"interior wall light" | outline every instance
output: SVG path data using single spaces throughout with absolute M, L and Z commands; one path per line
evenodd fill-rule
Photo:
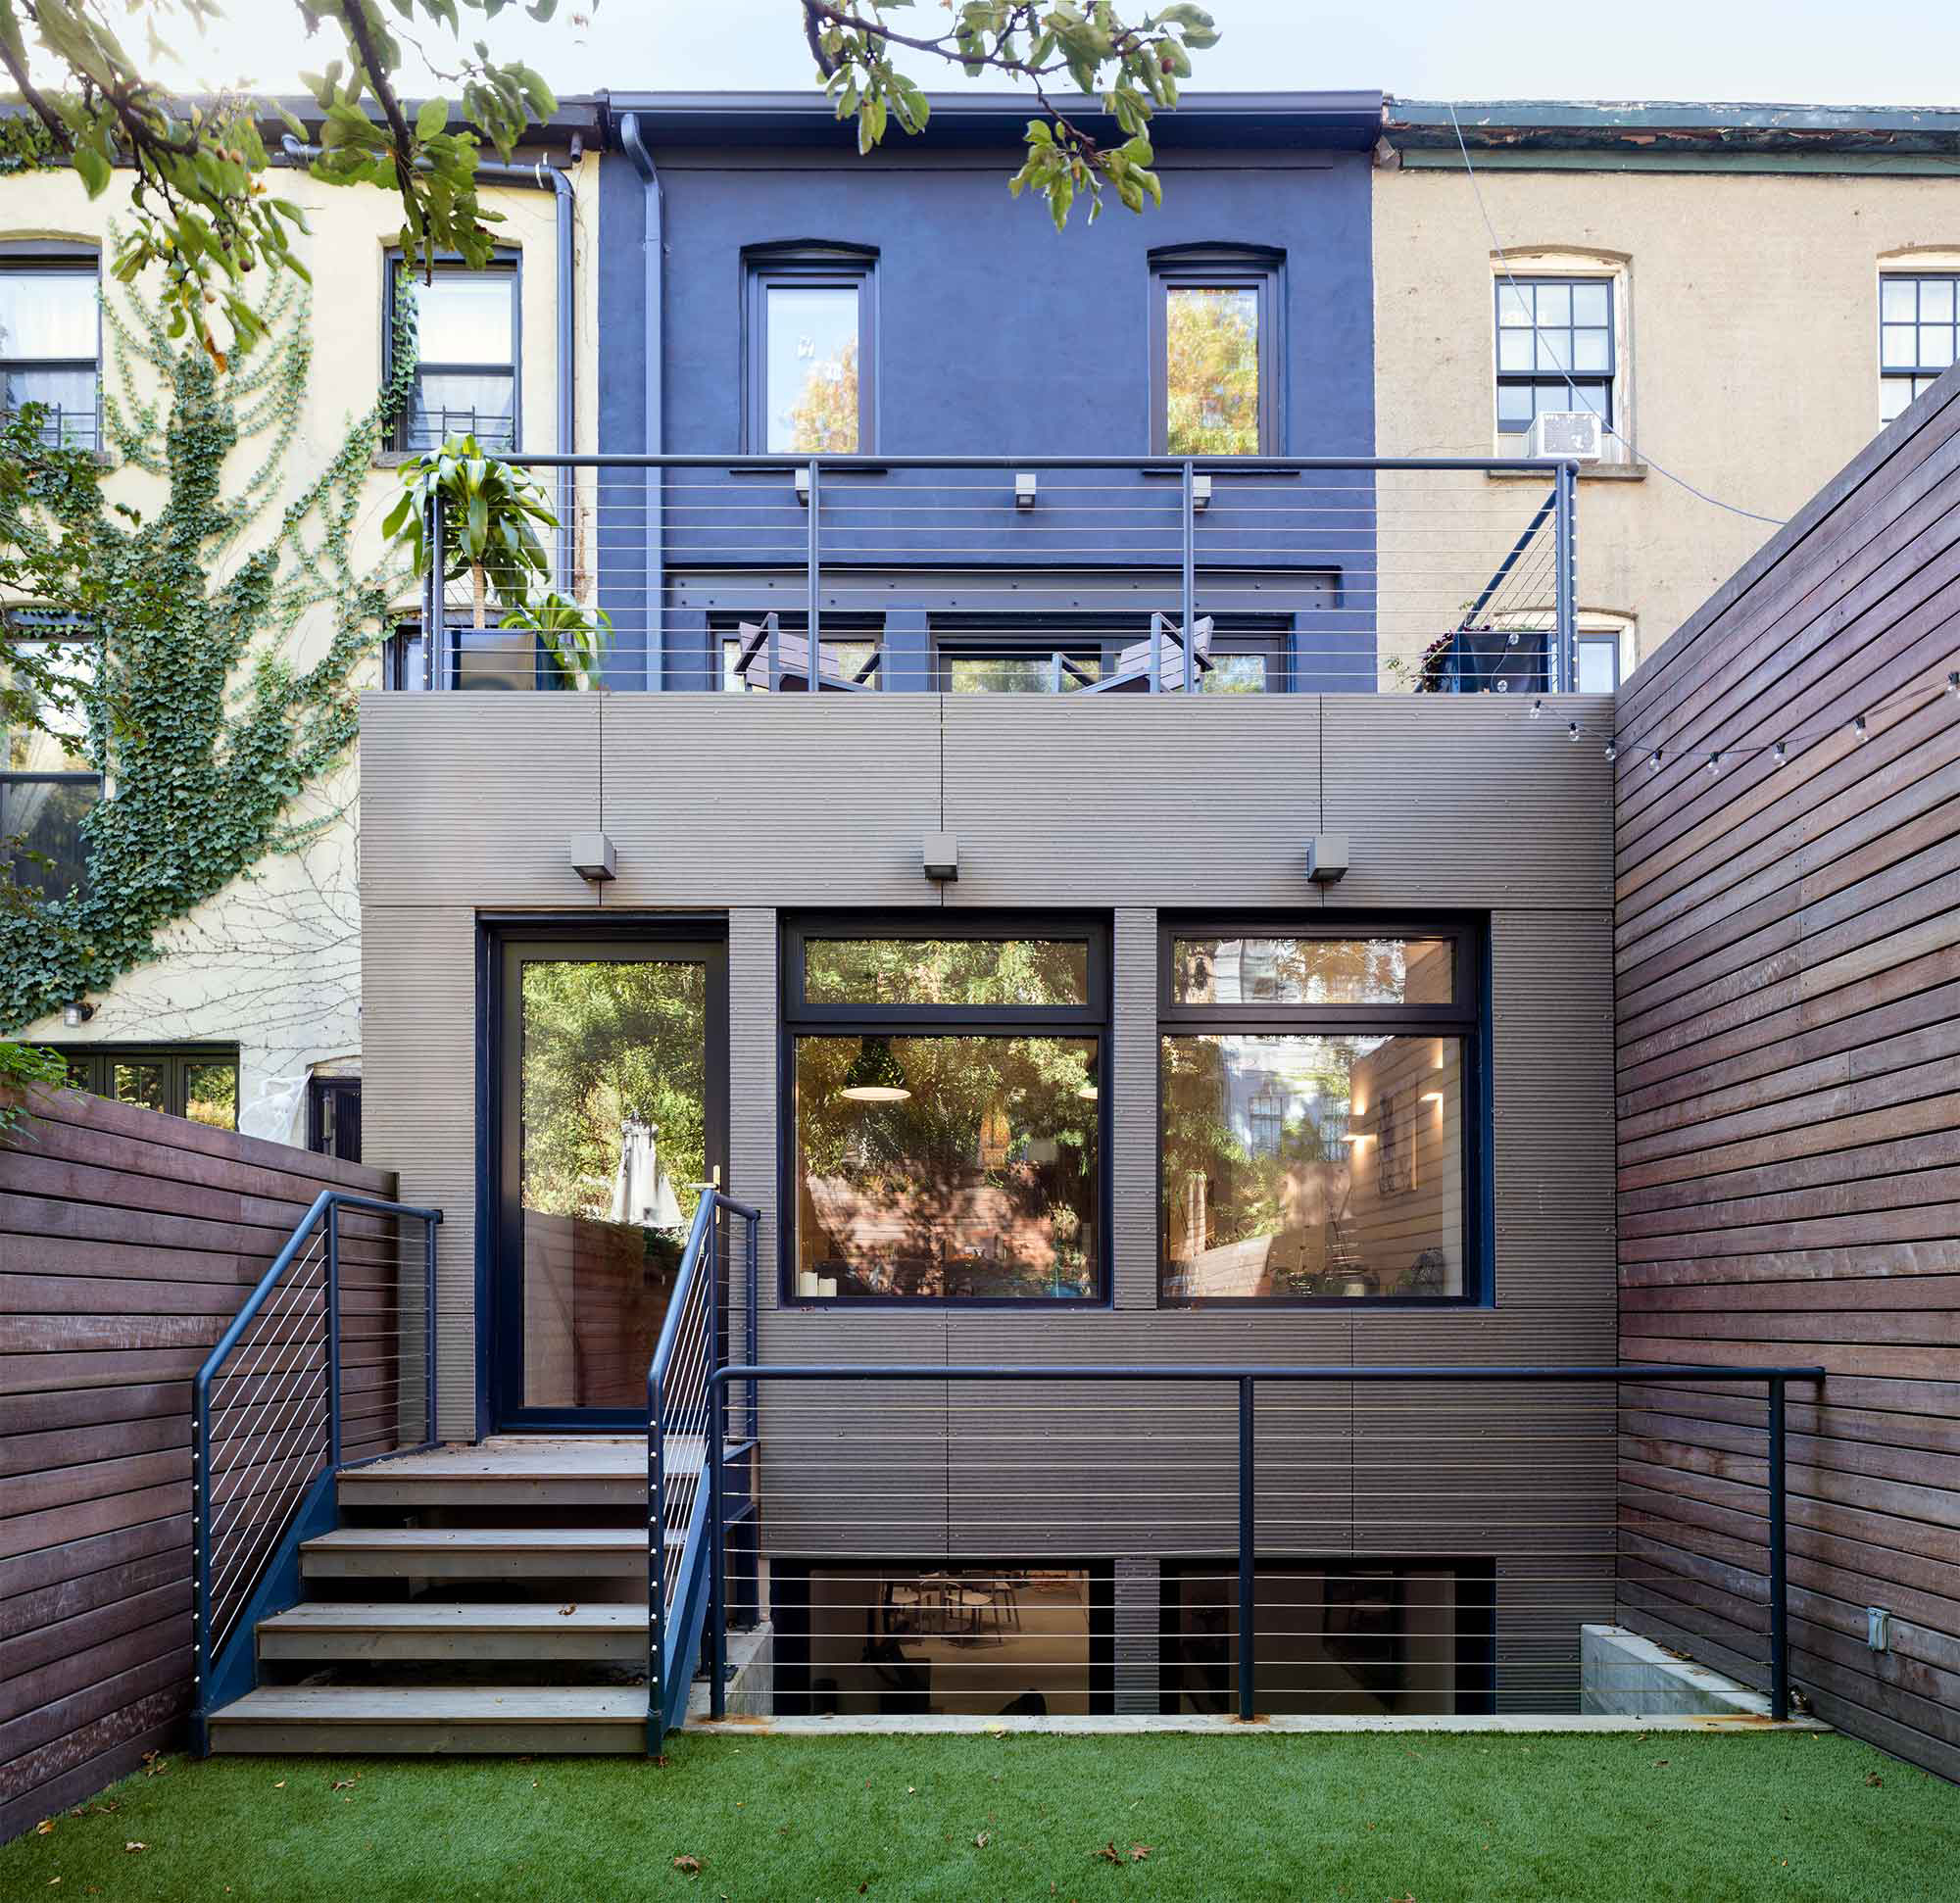
M 860 1041 L 860 1049 L 848 1070 L 839 1094 L 850 1100 L 870 1103 L 900 1102 L 909 1099 L 912 1094 L 887 1037 L 866 1035 Z

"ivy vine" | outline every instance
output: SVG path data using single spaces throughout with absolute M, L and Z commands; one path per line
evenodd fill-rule
M 303 790 L 345 757 L 358 726 L 352 674 L 376 642 L 406 571 L 392 552 L 377 569 L 359 569 L 352 547 L 388 404 L 414 372 L 414 331 L 373 410 L 351 426 L 332 460 L 269 520 L 294 457 L 312 354 L 309 300 L 294 273 L 279 273 L 260 309 L 267 330 L 261 347 L 223 372 L 198 345 L 173 350 L 162 314 L 134 298 L 104 302 L 107 332 L 122 397 L 104 395 L 105 442 L 118 459 L 164 481 L 164 502 L 148 516 L 104 494 L 105 469 L 94 455 L 45 444 L 33 405 L 0 434 L 0 580 L 12 594 L 88 633 L 94 665 L 82 671 L 49 666 L 41 627 L 8 626 L 8 723 L 63 738 L 105 777 L 106 793 L 81 822 L 89 872 L 82 890 L 51 893 L 0 869 L 0 1030 L 13 1030 L 112 982 L 154 955 L 156 935 L 274 854 L 299 850 L 339 815 L 298 819 L 290 810 Z M 326 633 L 325 649 L 304 669 L 292 659 L 303 630 Z

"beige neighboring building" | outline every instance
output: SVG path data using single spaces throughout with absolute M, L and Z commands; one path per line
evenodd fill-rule
M 1960 287 L 1960 112 L 1507 101 L 1448 104 L 1389 99 L 1373 196 L 1377 450 L 1383 456 L 1521 455 L 1533 410 L 1592 407 L 1606 415 L 1605 457 L 1579 481 L 1577 556 L 1581 688 L 1611 688 L 1955 357 Z M 1540 480 L 1490 476 L 1493 488 Z M 1662 469 L 1725 505 L 1699 499 Z
M 331 821 L 302 853 L 272 856 L 160 935 L 161 955 L 81 1001 L 93 1014 L 77 1027 L 55 1015 L 6 1033 L 61 1049 L 85 1087 L 268 1138 L 354 1153 L 360 1129 L 361 966 L 356 769 L 352 755 L 330 783 L 311 788 L 297 810 Z M 447 425 L 498 440 L 544 453 L 596 441 L 595 379 L 561 384 L 560 232 L 570 239 L 575 330 L 570 362 L 594 362 L 591 255 L 596 241 L 597 171 L 590 108 L 566 108 L 521 155 L 523 179 L 484 189 L 484 205 L 503 219 L 493 269 L 449 275 L 420 307 L 422 370 L 415 409 L 377 459 L 356 531 L 355 553 L 377 566 L 385 554 L 378 523 L 399 491 L 397 464 Z M 66 169 L 18 171 L 0 182 L 0 300 L 21 345 L 0 341 L 10 399 L 59 398 L 74 440 L 95 441 L 86 393 L 98 377 L 121 394 L 114 358 L 105 363 L 95 296 L 113 224 L 128 225 L 128 173 L 94 202 Z M 390 248 L 401 226 L 400 201 L 376 189 L 330 187 L 296 170 L 275 186 L 305 208 L 313 232 L 295 246 L 312 271 L 313 364 L 287 477 L 260 524 L 276 523 L 279 501 L 314 478 L 374 401 L 385 374 Z M 358 687 L 417 685 L 418 642 L 391 637 L 355 678 Z M 25 788 L 23 771 L 86 765 L 41 757 L 48 746 L 13 735 L 0 759 L 0 794 Z M 106 482 L 109 499 L 142 505 L 157 485 L 139 470 L 118 469 Z M 294 660 L 302 668 L 318 658 L 331 631 L 319 617 L 303 628 Z M 227 492 L 254 467 L 248 442 L 230 459 Z M 409 622 L 418 608 L 413 585 L 402 601 Z M 563 441 L 567 411 L 577 442 Z

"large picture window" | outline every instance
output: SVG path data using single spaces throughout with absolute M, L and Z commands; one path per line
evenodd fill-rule
M 71 1086 L 92 1094 L 226 1130 L 237 1128 L 239 1058 L 236 1045 L 187 1045 L 147 1047 L 102 1044 L 90 1046 L 52 1046 L 68 1062 Z
M 1471 1181 L 1474 1160 L 1477 976 L 1475 940 L 1465 930 L 1170 928 L 1162 946 L 1160 1293 L 1165 1301 L 1462 1301 L 1475 1295 Z
M 983 933 L 963 919 L 956 931 L 867 929 L 860 923 L 805 927 L 788 935 L 785 961 L 790 1072 L 789 1207 L 794 1208 L 783 1299 L 802 1302 L 1101 1301 L 1104 1293 L 1102 1098 L 1107 988 L 1105 936 L 1094 928 L 1017 927 Z

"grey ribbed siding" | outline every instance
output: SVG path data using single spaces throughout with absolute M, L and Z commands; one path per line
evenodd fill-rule
M 363 701 L 368 1129 L 374 1156 L 401 1172 L 403 1195 L 443 1204 L 445 1431 L 466 1435 L 473 1339 L 474 908 L 590 914 L 594 898 L 564 862 L 564 835 L 603 819 L 620 861 L 603 908 L 727 911 L 730 923 L 730 1191 L 765 1210 L 760 1333 L 765 1361 L 1607 1361 L 1614 1349 L 1610 776 L 1596 747 L 1566 744 L 1566 712 L 1598 727 L 1610 704 L 1580 698 L 1540 722 L 1499 697 L 1060 700 L 1031 697 L 374 696 Z M 1486 911 L 1491 917 L 1495 1306 L 1469 1311 L 1157 1310 L 1155 929 L 1162 910 Z M 776 933 L 797 908 L 1084 907 L 1112 913 L 1111 1309 L 830 1312 L 778 1305 Z M 1236 1430 L 1231 1390 L 1132 1386 L 1067 1393 L 931 1383 L 764 1391 L 763 1526 L 766 1549 L 783 1557 L 911 1556 L 954 1551 L 1080 1559 L 1223 1555 L 1236 1545 Z M 1259 1547 L 1265 1555 L 1488 1556 L 1499 1561 L 1498 1648 L 1540 1703 L 1576 1685 L 1576 1613 L 1609 1616 L 1614 1509 L 1611 1406 L 1603 1395 L 1350 1390 L 1346 1384 L 1259 1395 Z M 1319 828 L 1350 834 L 1354 868 L 1329 893 L 1304 882 L 1303 842 Z M 943 825 L 960 836 L 961 879 L 940 890 L 919 874 L 920 835 Z
M 1113 1567 L 1113 1633 L 1114 1709 L 1120 1714 L 1155 1714 L 1159 1708 L 1161 1566 L 1155 1558 L 1116 1558 Z

